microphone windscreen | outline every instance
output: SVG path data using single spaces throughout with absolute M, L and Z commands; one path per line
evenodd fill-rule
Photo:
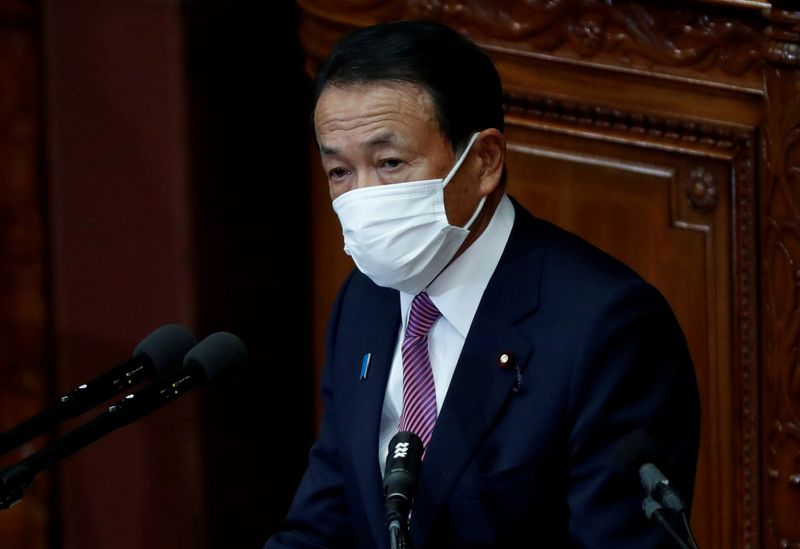
M 176 324 L 167 324 L 156 329 L 143 339 L 134 350 L 133 357 L 138 358 L 144 355 L 151 360 L 156 371 L 159 376 L 173 369 L 182 363 L 185 356 L 197 343 L 196 338 L 187 328 Z
M 248 352 L 242 340 L 230 332 L 217 332 L 205 338 L 187 353 L 184 359 L 184 363 L 187 367 L 195 365 L 200 367 L 205 373 L 206 381 L 211 382 L 226 373 L 246 367 L 248 360 Z
M 389 443 L 384 479 L 384 488 L 391 491 L 397 488 L 392 485 L 399 482 L 402 490 L 408 482 L 413 490 L 424 452 L 423 444 L 419 436 L 409 431 L 401 431 L 396 434 Z
M 654 465 L 648 462 L 643 464 L 639 469 L 639 473 L 643 488 L 645 489 L 649 497 L 652 495 L 656 487 L 660 483 L 668 482 L 666 478 L 660 470 Z

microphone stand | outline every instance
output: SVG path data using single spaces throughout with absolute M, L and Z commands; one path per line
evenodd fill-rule
M 680 549 L 698 549 L 694 543 L 690 546 L 682 539 L 664 515 L 663 507 L 651 497 L 646 497 L 642 503 L 642 507 L 647 517 L 651 521 L 655 519 L 665 530 L 669 534 L 671 538 Z
M 0 510 L 8 509 L 21 499 L 23 490 L 32 484 L 36 474 L 118 428 L 127 425 L 179 396 L 189 389 L 203 384 L 205 380 L 200 376 L 187 375 L 186 369 L 170 373 L 164 383 L 148 386 L 134 394 L 129 394 L 119 402 L 109 407 L 107 411 L 70 432 L 50 445 L 32 454 L 18 463 L 0 471 Z
M 412 549 L 411 541 L 408 535 L 407 528 L 402 520 L 396 519 L 390 522 L 388 526 L 390 541 L 390 549 Z
M 121 372 L 126 365 L 104 375 L 89 383 L 82 384 L 71 392 L 59 397 L 57 404 L 24 421 L 8 431 L 0 434 L 0 455 L 8 452 L 23 443 L 47 431 L 59 423 L 88 411 L 96 405 L 137 382 L 145 379 L 152 380 L 156 377 L 151 364 L 144 364 L 128 372 Z M 134 360 L 130 360 L 129 364 L 134 364 Z
M 182 362 L 185 355 L 196 343 L 195 337 L 183 326 L 167 323 L 152 332 L 139 343 L 134 351 L 134 356 L 126 362 L 90 381 L 83 383 L 72 391 L 61 396 L 55 405 L 24 421 L 6 432 L 0 434 L 0 455 L 7 453 L 24 443 L 46 432 L 65 420 L 81 415 L 115 395 L 130 387 L 143 381 L 153 382 L 161 375 L 172 370 Z

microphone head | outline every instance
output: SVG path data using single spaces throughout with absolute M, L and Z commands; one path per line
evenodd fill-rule
M 134 358 L 146 357 L 151 360 L 157 375 L 161 375 L 175 368 L 181 364 L 187 352 L 195 346 L 197 342 L 193 334 L 183 326 L 175 324 L 167 324 L 156 329 L 143 339 L 136 347 L 133 353 Z
M 423 444 L 419 436 L 412 432 L 403 431 L 396 434 L 389 443 L 384 479 L 384 495 L 388 497 L 396 493 L 410 500 L 415 493 L 418 474 L 424 451 Z
M 640 430 L 632 433 L 621 440 L 616 449 L 615 458 L 617 472 L 628 477 L 637 471 L 639 479 L 647 497 L 652 499 L 669 509 L 678 512 L 684 512 L 685 505 L 678 491 L 674 488 L 668 479 L 654 463 L 662 459 L 663 454 L 661 445 L 644 431 Z
M 647 495 L 651 496 L 659 485 L 667 483 L 667 479 L 659 469 L 653 464 L 648 462 L 643 464 L 639 469 L 639 474 L 642 485 L 645 490 Z
M 642 507 L 648 520 L 653 520 L 653 515 L 663 509 L 662 505 L 661 505 L 652 498 L 648 496 L 644 499 L 642 503 Z
M 418 474 L 424 451 L 423 444 L 419 436 L 412 432 L 401 431 L 390 440 L 383 485 L 385 514 L 387 526 L 405 524 L 409 514 L 413 497 L 416 491 Z
M 651 463 L 645 463 L 640 467 L 639 472 L 642 485 L 645 489 L 648 496 L 653 498 L 667 508 L 678 513 L 684 513 L 686 506 L 681 496 L 676 488 L 674 488 L 667 478 L 658 467 Z
M 205 338 L 187 353 L 184 359 L 184 366 L 189 367 L 199 367 L 204 371 L 207 383 L 212 382 L 223 375 L 246 366 L 248 361 L 247 349 L 241 339 L 229 332 L 217 332 Z

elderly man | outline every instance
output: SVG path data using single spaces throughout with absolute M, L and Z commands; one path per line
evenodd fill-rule
M 628 268 L 575 236 L 534 217 L 505 194 L 502 93 L 498 74 L 488 57 L 463 36 L 435 23 L 395 22 L 358 30 L 337 44 L 315 80 L 314 128 L 335 209 L 343 229 L 345 250 L 358 266 L 341 287 L 330 321 L 322 389 L 325 410 L 321 430 L 283 529 L 268 540 L 266 548 L 388 547 L 381 486 L 389 441 L 398 430 L 416 432 L 425 446 L 410 522 L 410 538 L 417 549 L 456 547 L 583 547 L 640 549 L 666 546 L 668 537 L 641 513 L 643 494 L 635 469 L 643 459 L 657 464 L 685 495 L 691 497 L 698 444 L 699 410 L 695 376 L 683 334 L 663 296 Z

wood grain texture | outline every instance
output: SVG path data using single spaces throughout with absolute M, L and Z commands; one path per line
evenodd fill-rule
M 0 2 L 0 430 L 9 429 L 42 409 L 51 390 L 49 372 L 46 368 L 49 314 L 46 293 L 46 241 L 43 217 L 43 202 L 39 168 L 40 116 L 37 91 L 40 87 L 38 36 L 31 19 L 32 11 L 31 2 Z M 50 478 L 44 473 L 24 495 L 24 504 L 3 512 L 0 522 L 0 547 L 13 547 L 45 548 L 50 520 Z M 0 458 L 0 467 L 15 462 L 43 446 L 44 441 L 39 438 Z

